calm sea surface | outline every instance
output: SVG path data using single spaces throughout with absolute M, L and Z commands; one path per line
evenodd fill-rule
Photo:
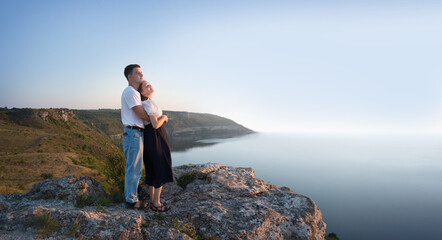
M 327 233 L 335 232 L 341 240 L 366 239 L 442 239 L 442 136 L 369 136 L 341 136 L 273 134 L 262 133 L 236 138 L 210 141 L 219 142 L 214 145 L 190 149 L 184 152 L 172 152 L 173 166 L 211 162 L 238 167 L 252 167 L 256 172 L 257 177 L 281 187 L 286 186 L 298 193 L 312 198 L 323 213 L 323 218 L 327 225 Z

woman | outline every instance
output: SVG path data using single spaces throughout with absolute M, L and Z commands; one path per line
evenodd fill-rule
M 147 81 L 143 81 L 138 90 L 141 94 L 142 105 L 144 109 L 150 117 L 150 123 L 145 122 L 144 135 L 144 149 L 143 158 L 146 174 L 146 183 L 149 187 L 149 192 L 152 210 L 162 212 L 168 211 L 171 207 L 161 203 L 160 197 L 163 184 L 169 182 L 173 182 L 173 178 L 171 158 L 170 147 L 167 132 L 164 124 L 168 122 L 168 117 L 162 113 L 161 108 L 151 99 L 154 92 L 152 86 Z

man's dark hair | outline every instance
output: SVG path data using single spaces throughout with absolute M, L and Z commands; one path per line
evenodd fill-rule
M 141 68 L 140 65 L 136 64 L 131 64 L 127 66 L 126 65 L 124 72 L 124 74 L 127 80 L 128 80 L 128 75 L 131 74 L 134 68 Z

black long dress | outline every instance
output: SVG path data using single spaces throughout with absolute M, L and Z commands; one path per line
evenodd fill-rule
M 146 174 L 145 183 L 150 186 L 157 188 L 168 182 L 173 182 L 173 176 L 172 167 L 170 146 L 166 129 L 163 124 L 160 128 L 156 129 L 153 128 L 152 124 L 147 124 L 144 129 L 144 149 L 143 158 L 145 169 Z

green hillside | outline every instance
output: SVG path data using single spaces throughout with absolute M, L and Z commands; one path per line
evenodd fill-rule
M 10 109 L 2 108 L 0 112 L 0 193 L 24 192 L 29 190 L 33 184 L 47 178 L 71 175 L 79 176 L 86 175 L 92 176 L 103 184 L 105 188 L 112 188 L 117 182 L 113 181 L 111 171 L 115 170 L 114 174 L 121 174 L 121 164 L 123 164 L 121 145 L 121 136 L 124 129 L 120 117 L 120 110 L 80 110 L 58 109 Z M 171 119 L 166 125 L 172 144 L 172 150 L 177 151 L 204 144 L 197 141 L 201 139 L 229 137 L 247 134 L 253 132 L 239 125 L 228 119 L 208 114 L 164 111 Z
M 107 156 L 119 156 L 122 152 L 110 140 L 108 136 L 96 128 L 91 127 L 78 118 L 71 110 L 63 109 L 1 109 L 0 114 L 0 192 L 4 193 L 13 192 L 21 192 L 29 189 L 33 184 L 46 178 L 70 175 L 90 175 L 103 183 L 106 179 L 103 170 L 106 166 Z

